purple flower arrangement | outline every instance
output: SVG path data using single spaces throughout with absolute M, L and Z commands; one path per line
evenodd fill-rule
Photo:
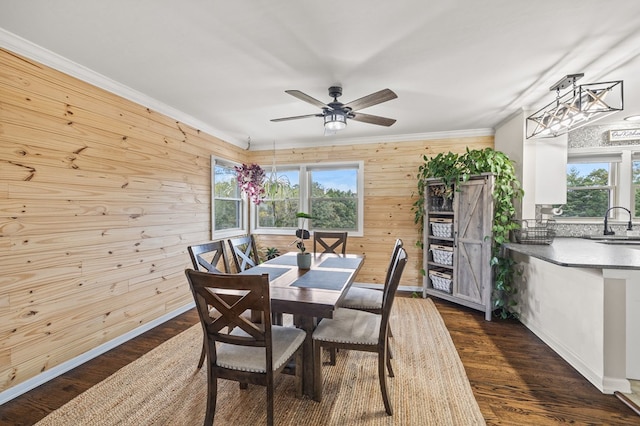
M 265 191 L 264 186 L 265 174 L 264 170 L 257 164 L 249 164 L 251 165 L 242 164 L 242 166 L 235 166 L 238 184 L 242 191 L 246 193 L 249 198 L 257 205 L 261 204 Z

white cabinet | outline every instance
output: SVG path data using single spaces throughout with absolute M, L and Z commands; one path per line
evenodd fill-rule
M 492 269 L 490 265 L 492 240 L 493 205 L 492 194 L 494 178 L 489 173 L 478 176 L 473 176 L 469 181 L 460 183 L 454 189 L 450 208 L 447 202 L 443 203 L 437 195 L 445 190 L 444 185 L 437 179 L 429 179 L 426 185 L 424 227 L 424 265 L 423 296 L 437 297 L 485 312 L 485 319 L 490 321 L 492 309 Z

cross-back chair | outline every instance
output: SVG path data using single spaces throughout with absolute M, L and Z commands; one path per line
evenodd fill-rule
M 213 274 L 189 269 L 185 271 L 195 302 L 206 340 L 207 364 L 207 405 L 204 425 L 212 425 L 215 414 L 217 394 L 217 379 L 224 379 L 238 381 L 242 388 L 249 384 L 258 384 L 266 387 L 267 403 L 267 424 L 273 426 L 274 376 L 284 370 L 290 360 L 295 359 L 296 394 L 299 398 L 302 394 L 302 344 L 305 339 L 305 331 L 296 328 L 272 325 L 270 321 L 264 321 L 271 316 L 269 289 L 269 279 L 267 274 L 257 275 Z M 260 324 L 253 323 L 242 315 L 247 310 L 260 313 L 263 319 Z M 216 318 L 212 318 L 208 313 L 212 307 L 221 314 Z
M 259 258 L 256 243 L 253 235 L 249 235 L 241 237 L 229 239 L 228 242 L 233 258 L 236 271 L 239 273 L 251 268 L 259 264 Z M 272 320 L 274 324 L 281 325 L 283 324 L 283 314 L 279 312 L 273 312 L 273 316 Z
M 218 273 L 229 273 L 229 266 L 227 258 L 225 254 L 224 240 L 219 240 L 202 244 L 189 246 L 188 250 L 194 269 L 202 271 Z
M 228 242 L 234 263 L 237 272 L 242 272 L 252 267 L 256 266 L 259 262 L 258 254 L 255 241 L 253 235 L 238 237 L 229 239 Z
M 224 240 L 219 240 L 201 244 L 189 246 L 188 250 L 194 270 L 212 273 L 229 273 L 229 266 L 225 251 L 225 247 Z M 205 336 L 201 353 L 197 368 L 201 368 L 204 362 L 206 355 L 206 336 Z M 211 308 L 209 315 L 214 317 L 220 314 Z M 250 318 L 251 313 L 247 311 L 246 316 Z M 221 266 L 224 270 L 219 270 Z
M 393 411 L 388 392 L 386 370 L 391 378 L 394 374 L 389 355 L 388 342 L 389 320 L 396 292 L 404 269 L 407 262 L 407 255 L 404 249 L 400 247 L 387 284 L 383 292 L 383 307 L 381 316 L 370 312 L 341 308 L 337 309 L 331 319 L 322 319 L 313 333 L 314 379 L 314 392 L 316 401 L 322 401 L 322 362 L 321 358 L 322 348 L 337 348 L 378 353 L 378 372 L 381 391 L 386 413 L 392 415 Z
M 327 253 L 346 254 L 347 232 L 336 232 L 318 231 L 314 231 L 314 253 Z M 317 250 L 319 246 L 320 251 Z

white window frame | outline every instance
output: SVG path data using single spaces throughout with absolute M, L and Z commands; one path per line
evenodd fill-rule
M 248 202 L 247 196 L 241 190 L 241 196 L 240 213 L 241 217 L 240 221 L 241 227 L 221 230 L 215 230 L 215 169 L 216 165 L 231 167 L 239 166 L 242 164 L 219 157 L 211 156 L 211 239 L 215 240 L 234 237 L 236 236 L 248 234 L 247 204 Z
M 636 159 L 640 159 L 640 153 L 637 146 L 623 146 L 592 148 L 576 148 L 568 150 L 568 163 L 577 163 L 606 162 L 611 164 L 610 175 L 610 185 L 612 189 L 610 199 L 610 206 L 619 206 L 627 208 L 633 212 L 634 202 L 634 187 L 632 183 L 632 161 L 636 155 Z M 557 222 L 574 223 L 602 223 L 604 217 L 573 217 L 569 218 L 561 217 L 556 217 Z M 624 211 L 620 209 L 615 209 L 609 212 L 609 219 L 626 223 L 628 220 L 628 214 Z
M 325 170 L 351 168 L 357 169 L 357 229 L 348 231 L 349 235 L 359 237 L 364 236 L 364 161 L 320 163 L 311 163 L 294 165 L 290 164 L 282 165 L 282 167 L 289 170 L 294 169 L 299 169 L 300 202 L 299 203 L 300 211 L 308 212 L 309 208 L 310 192 L 309 171 L 316 170 Z M 251 204 L 251 232 L 258 234 L 283 235 L 294 234 L 296 228 L 279 228 L 257 227 L 257 217 L 256 206 Z M 276 164 L 276 171 L 278 166 Z
M 631 151 L 630 168 L 630 174 L 629 181 L 631 186 L 630 191 L 630 209 L 634 218 L 640 218 L 640 211 L 635 211 L 635 198 L 636 188 L 640 188 L 640 184 L 633 184 L 633 161 L 640 161 L 640 151 Z

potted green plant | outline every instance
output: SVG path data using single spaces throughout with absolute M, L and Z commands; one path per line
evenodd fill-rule
M 307 252 L 304 241 L 310 239 L 310 233 L 305 227 L 306 220 L 311 219 L 313 217 L 306 213 L 302 212 L 298 212 L 296 215 L 297 219 L 302 219 L 301 223 L 300 228 L 296 230 L 296 240 L 291 244 L 295 243 L 299 251 L 297 255 L 297 264 L 300 269 L 309 269 L 311 265 L 312 258 L 311 257 L 311 253 Z
M 278 248 L 274 247 L 267 247 L 265 250 L 265 256 L 266 260 L 270 260 L 274 259 L 279 256 L 280 256 L 280 252 Z

